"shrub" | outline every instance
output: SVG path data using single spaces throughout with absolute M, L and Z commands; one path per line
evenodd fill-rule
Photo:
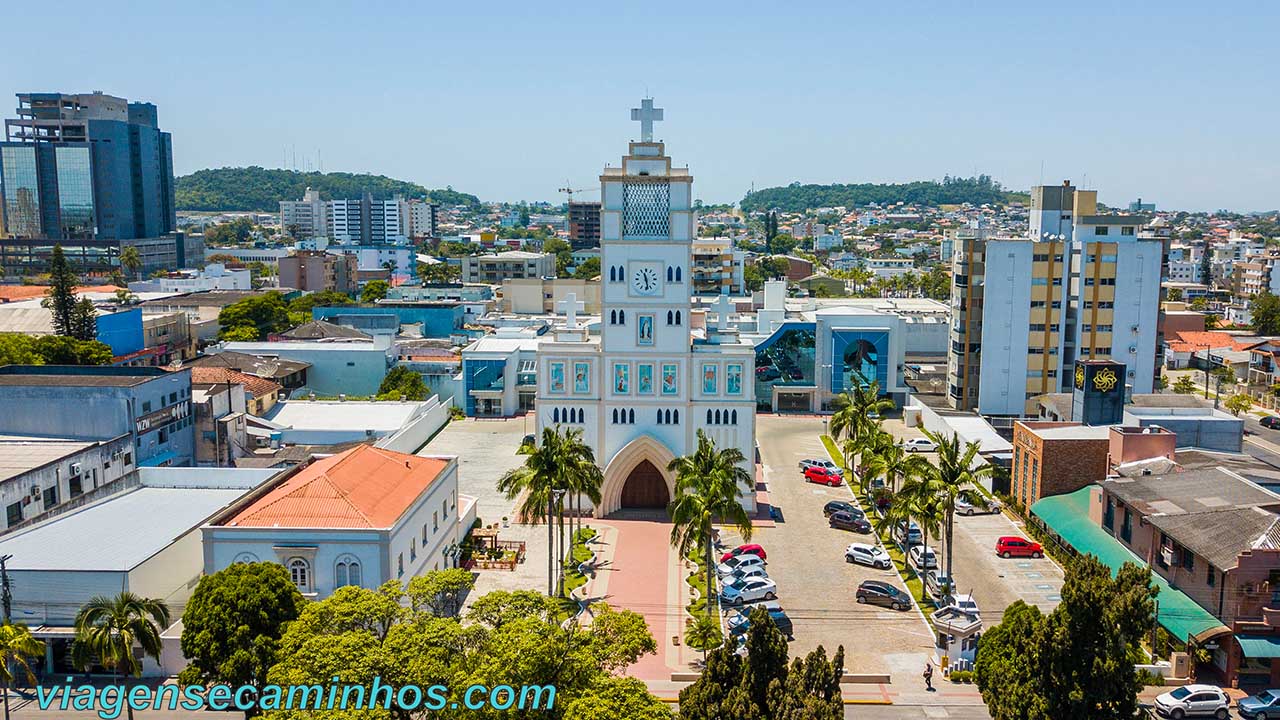
M 974 677 L 973 671 L 961 670 L 950 672 L 949 679 L 955 683 L 969 683 L 973 681 Z

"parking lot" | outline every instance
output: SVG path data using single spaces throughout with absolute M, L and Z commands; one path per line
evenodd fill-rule
M 885 580 L 906 591 L 894 570 L 880 570 L 844 562 L 844 549 L 850 542 L 873 542 L 873 536 L 830 529 L 821 508 L 830 500 L 852 500 L 852 493 L 845 487 L 827 487 L 804 482 L 797 464 L 805 457 L 827 457 L 820 438 L 824 426 L 820 418 L 759 415 L 757 435 L 771 500 L 783 513 L 776 527 L 758 530 L 754 540 L 762 544 L 768 553 L 768 572 L 778 585 L 779 602 L 793 621 L 795 638 L 791 645 L 792 656 L 808 652 L 822 644 L 830 653 L 843 644 L 848 673 L 891 673 L 897 682 L 917 681 L 932 647 L 932 634 L 917 610 L 904 612 L 855 602 L 855 589 L 863 579 Z M 734 545 L 737 539 L 726 536 L 725 545 Z

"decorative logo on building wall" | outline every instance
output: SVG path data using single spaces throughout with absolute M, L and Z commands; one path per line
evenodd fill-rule
M 1074 377 L 1075 383 L 1075 387 L 1082 390 L 1084 389 L 1085 379 L 1085 372 L 1083 366 L 1077 365 Z
M 1103 368 L 1096 373 L 1093 377 L 1093 383 L 1096 389 L 1101 392 L 1109 392 L 1115 389 L 1118 383 L 1118 378 L 1114 370 L 1110 368 Z

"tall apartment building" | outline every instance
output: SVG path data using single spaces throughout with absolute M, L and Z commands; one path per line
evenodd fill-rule
M 280 286 L 310 292 L 330 290 L 346 293 L 353 293 L 358 290 L 357 271 L 358 262 L 355 255 L 333 254 L 321 251 L 300 251 L 293 255 L 280 258 L 278 262 Z
M 735 248 L 731 239 L 725 238 L 698 238 L 691 244 L 691 261 L 690 276 L 692 281 L 691 292 L 696 295 L 717 295 L 722 294 L 741 295 L 746 294 L 744 271 L 745 254 L 740 250 Z
M 569 241 L 572 249 L 579 249 L 599 247 L 601 235 L 600 231 L 601 203 L 597 202 L 569 202 L 568 207 L 568 221 Z
M 171 134 L 159 130 L 156 106 L 95 92 L 90 94 L 18 93 L 17 118 L 5 119 L 5 136 L 0 145 L 0 264 L 13 275 L 45 271 L 53 243 L 61 244 L 70 262 L 81 270 L 105 272 L 119 267 L 120 247 L 145 239 L 168 243 L 168 250 L 144 246 L 144 271 L 179 268 L 187 262 L 187 246 L 176 232 Z
M 387 200 L 375 200 L 368 194 L 357 200 L 321 200 L 318 192 L 309 187 L 300 201 L 280 201 L 279 208 L 281 228 L 299 241 L 325 236 L 336 243 L 370 245 L 402 243 L 408 238 L 421 238 L 434 237 L 437 231 L 437 205 L 423 200 L 406 200 L 399 195 Z
M 325 234 L 326 202 L 321 200 L 319 192 L 311 188 L 307 188 L 301 200 L 293 201 L 279 201 L 280 227 L 287 235 L 299 240 L 306 240 Z
M 948 366 L 949 399 L 952 406 L 989 415 L 1019 416 L 1034 413 L 1034 398 L 1041 395 L 1070 389 L 1070 370 L 1077 359 L 1107 359 L 1126 364 L 1126 383 L 1137 393 L 1151 393 L 1157 368 L 1157 326 L 1166 238 L 1146 226 L 1148 217 L 1097 214 L 1096 191 L 1083 191 L 1066 184 L 1033 188 L 1028 237 L 957 238 L 953 272 L 951 345 Z
M 1275 269 L 1280 260 L 1280 253 L 1270 253 L 1251 256 L 1248 260 L 1233 263 L 1230 286 L 1232 294 L 1238 299 L 1247 303 L 1253 296 L 1263 293 L 1280 294 L 1280 273 Z

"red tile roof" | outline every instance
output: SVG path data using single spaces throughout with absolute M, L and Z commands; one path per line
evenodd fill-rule
M 420 457 L 362 445 L 345 452 L 315 462 L 295 474 L 226 521 L 224 525 L 242 527 L 337 528 L 390 529 L 425 490 L 437 480 L 449 463 L 447 459 Z
M 259 377 L 236 371 L 230 368 L 210 366 L 191 366 L 192 376 L 192 384 L 221 384 L 229 382 L 235 384 L 241 384 L 255 398 L 279 391 L 283 386 L 268 379 Z
M 20 301 L 43 297 L 48 290 L 48 286 L 30 285 L 1 285 L 0 290 L 0 303 Z M 94 292 L 99 293 L 111 293 L 121 288 L 111 285 L 101 285 L 99 286 L 81 286 L 74 289 L 76 293 Z
M 1165 341 L 1169 349 L 1175 352 L 1192 352 L 1203 350 L 1207 347 L 1211 349 L 1227 349 L 1235 351 L 1247 349 L 1257 343 L 1250 343 L 1240 342 L 1236 337 L 1226 333 L 1207 331 L 1179 331 Z

